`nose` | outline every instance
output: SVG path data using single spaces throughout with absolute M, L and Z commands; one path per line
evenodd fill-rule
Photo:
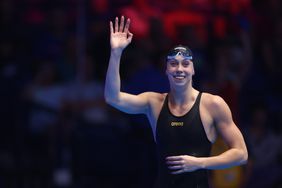
M 183 72 L 183 68 L 181 64 L 177 66 L 177 72 Z

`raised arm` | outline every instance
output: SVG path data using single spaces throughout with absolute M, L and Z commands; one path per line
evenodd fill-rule
M 146 113 L 148 106 L 148 101 L 147 92 L 139 95 L 133 95 L 126 93 L 120 91 L 120 87 L 121 83 L 119 70 L 121 57 L 123 51 L 130 43 L 132 39 L 133 35 L 129 30 L 130 23 L 130 19 L 124 20 L 126 19 L 122 16 L 119 24 L 119 20 L 116 16 L 115 20 L 115 24 L 113 26 L 113 22 L 110 22 L 110 38 L 111 52 L 106 78 L 104 95 L 107 103 L 124 112 L 129 113 Z

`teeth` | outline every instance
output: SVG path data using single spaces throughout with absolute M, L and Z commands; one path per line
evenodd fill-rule
M 185 78 L 185 76 L 174 76 L 175 78 L 180 79 Z

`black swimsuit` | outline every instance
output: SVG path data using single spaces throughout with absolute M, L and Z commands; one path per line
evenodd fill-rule
M 199 170 L 192 172 L 186 172 L 182 174 L 177 175 L 171 174 L 166 163 L 165 164 L 165 159 L 167 156 L 188 155 L 199 157 L 207 157 L 210 155 L 211 147 L 211 143 L 208 139 L 205 132 L 200 116 L 199 110 L 199 106 L 201 97 L 201 93 L 199 93 L 194 104 L 189 112 L 182 116 L 178 117 L 174 116 L 170 111 L 168 105 L 168 94 L 166 97 L 161 111 L 157 122 L 156 133 L 156 139 L 159 161 L 159 176 L 157 184 L 159 188 L 208 188 L 208 177 L 207 170 Z

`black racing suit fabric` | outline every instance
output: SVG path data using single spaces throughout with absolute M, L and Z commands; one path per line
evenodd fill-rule
M 171 171 L 166 163 L 165 158 L 169 156 L 188 155 L 198 157 L 209 157 L 211 150 L 211 143 L 208 139 L 205 132 L 200 116 L 199 107 L 200 102 L 202 93 L 199 93 L 197 97 L 195 102 L 190 110 L 184 115 L 179 117 L 172 114 L 169 109 L 168 104 L 168 99 L 169 95 L 166 96 L 164 103 L 157 122 L 156 133 L 156 139 L 159 162 L 158 166 L 159 170 L 157 185 L 158 188 L 209 188 L 208 178 L 208 174 L 207 170 L 197 170 L 193 172 L 186 172 L 182 174 L 175 175 L 170 173 Z

